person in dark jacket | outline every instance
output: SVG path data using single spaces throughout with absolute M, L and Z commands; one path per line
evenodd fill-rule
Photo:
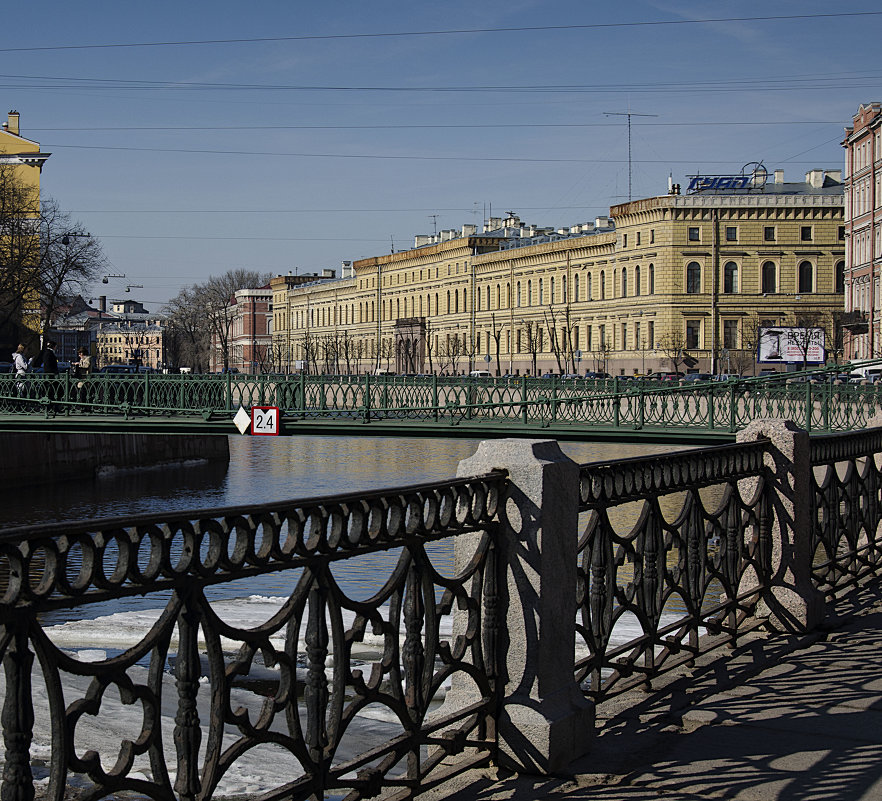
M 55 341 L 50 340 L 46 342 L 43 352 L 43 357 L 42 361 L 44 373 L 58 375 L 58 362 L 55 350 L 57 346 Z

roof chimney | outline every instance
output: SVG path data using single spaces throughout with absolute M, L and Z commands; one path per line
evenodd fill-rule
M 774 172 L 774 184 L 784 184 L 784 169 L 776 169 Z
M 817 169 L 806 172 L 806 183 L 808 183 L 814 188 L 819 188 L 823 186 L 824 178 L 824 170 Z
M 8 114 L 8 122 L 6 128 L 9 133 L 19 136 L 20 134 L 20 129 L 19 124 L 20 116 L 18 112 L 14 110 L 10 110 Z

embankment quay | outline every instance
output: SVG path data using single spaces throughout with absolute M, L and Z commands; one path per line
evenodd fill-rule
M 862 427 L 882 408 L 882 385 L 835 384 L 828 373 L 819 370 L 816 381 L 786 382 L 780 376 L 671 386 L 655 382 L 521 377 L 494 379 L 435 377 L 186 375 L 98 375 L 80 382 L 68 376 L 0 376 L 0 430 L 85 432 L 116 431 L 151 433 L 234 433 L 233 418 L 240 407 L 271 406 L 280 409 L 282 434 L 391 435 L 482 438 L 487 437 L 538 436 L 564 440 L 597 439 L 702 443 L 733 442 L 736 434 L 753 420 L 776 417 L 793 420 L 809 432 L 847 431 Z
M 765 779 L 770 798 L 874 798 L 877 764 L 872 718 L 878 674 L 868 670 L 866 687 L 858 677 L 872 650 L 882 544 L 879 528 L 882 428 L 813 436 L 792 422 L 759 418 L 740 431 L 734 444 L 578 466 L 550 440 L 486 440 L 449 481 L 269 504 L 8 529 L 0 541 L 3 684 L 3 799 L 106 797 L 126 793 L 157 799 L 209 799 L 238 795 L 267 800 L 464 793 L 537 794 L 606 783 L 606 798 L 662 790 L 673 798 L 756 789 Z M 90 661 L 73 656 L 43 616 L 135 595 L 155 597 L 157 612 L 136 644 Z M 789 731 L 816 700 L 823 692 L 831 714 L 820 723 L 848 749 L 821 738 L 809 757 L 807 741 L 784 734 L 773 744 L 714 725 L 715 751 L 666 745 L 651 724 L 673 725 L 686 698 L 694 702 L 680 717 L 682 730 L 739 714 L 753 730 Z M 231 619 L 205 598 L 214 585 L 271 573 L 290 576 L 291 593 L 256 622 Z M 395 563 L 371 593 L 348 593 L 336 578 L 340 566 L 383 550 Z M 437 570 L 430 551 L 440 541 L 453 541 L 454 567 Z M 548 776 L 579 775 L 569 786 Z M 625 752 L 644 757 L 638 771 Z M 242 679 L 259 678 L 243 692 Z

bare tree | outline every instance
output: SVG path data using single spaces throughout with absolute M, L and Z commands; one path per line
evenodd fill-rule
M 685 356 L 685 336 L 681 331 L 671 330 L 660 338 L 658 343 L 658 347 L 669 361 L 675 374 L 680 374 L 679 366 L 683 363 Z
M 183 289 L 166 304 L 165 310 L 167 317 L 166 342 L 169 361 L 176 366 L 190 366 L 197 372 L 203 372 L 209 365 L 210 333 L 200 299 L 200 287 L 194 286 Z
M 213 347 L 217 349 L 219 360 L 226 370 L 230 365 L 230 341 L 233 323 L 238 313 L 234 298 L 236 290 L 258 288 L 265 285 L 270 279 L 270 275 L 244 269 L 227 270 L 222 276 L 212 276 L 203 286 L 202 296 Z
M 496 365 L 496 374 L 497 376 L 501 375 L 500 353 L 501 345 L 502 328 L 496 324 L 495 313 L 491 313 L 491 331 L 490 333 L 494 341 Z
M 40 235 L 39 262 L 37 266 L 37 281 L 42 312 L 41 329 L 44 337 L 47 333 L 59 307 L 66 304 L 70 297 L 85 291 L 107 265 L 100 243 L 85 231 L 80 224 L 72 221 L 69 215 L 60 211 L 52 199 L 42 202 L 40 214 Z
M 527 349 L 531 356 L 532 374 L 536 376 L 537 368 L 538 353 L 541 351 L 543 339 L 543 332 L 541 324 L 535 321 L 525 321 L 524 326 L 526 345 Z
M 808 369 L 808 356 L 811 350 L 827 340 L 827 320 L 822 312 L 817 310 L 804 310 L 796 314 L 796 327 L 790 329 L 787 333 L 789 343 L 794 345 L 799 351 L 802 357 L 802 370 Z
M 52 199 L 41 199 L 35 189 L 23 183 L 11 165 L 0 163 L 0 335 L 4 346 L 24 341 L 27 345 L 38 333 L 46 334 L 59 308 L 66 305 L 72 297 L 84 291 L 107 265 L 98 241 L 86 233 L 80 224 L 64 213 Z

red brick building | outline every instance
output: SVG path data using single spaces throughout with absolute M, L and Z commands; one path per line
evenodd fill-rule
M 216 372 L 224 367 L 224 346 L 228 352 L 228 365 L 242 373 L 257 373 L 278 372 L 278 367 L 273 360 L 272 337 L 272 291 L 268 285 L 260 288 L 238 290 L 230 301 L 228 318 L 229 322 L 227 341 L 223 343 L 217 335 L 213 337 L 211 353 L 211 370 Z

